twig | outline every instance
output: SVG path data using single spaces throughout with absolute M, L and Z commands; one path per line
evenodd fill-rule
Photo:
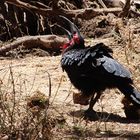
M 56 96 L 57 96 L 58 92 L 59 89 L 63 80 L 64 76 L 62 75 L 60 79 L 60 81 L 55 94 L 52 100 L 51 105 L 54 101 Z
M 12 92 L 13 96 L 12 95 L 13 99 L 12 97 L 13 101 L 13 104 L 12 109 L 10 114 L 11 120 L 11 128 L 12 130 L 14 126 L 13 123 L 14 125 L 14 121 L 15 115 L 14 117 L 16 103 L 16 98 L 15 100 L 16 96 L 15 83 L 14 79 L 13 74 L 12 68 L 9 66 L 11 78 L 12 88 L 13 88 Z
M 120 14 L 120 17 L 126 17 L 129 13 L 130 8 L 131 4 L 131 0 L 126 0 L 126 2 L 122 11 Z
M 51 77 L 49 72 L 47 70 L 46 72 L 48 75 L 49 88 L 49 100 L 50 102 L 51 95 L 51 91 L 52 91 L 51 87 L 52 87 L 51 81 Z

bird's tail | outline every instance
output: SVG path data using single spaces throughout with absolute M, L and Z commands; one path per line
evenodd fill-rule
M 140 108 L 140 92 L 135 88 L 131 85 L 125 85 L 127 86 L 123 86 L 119 87 L 119 89 L 126 97 L 127 98 L 136 106 L 139 108 Z

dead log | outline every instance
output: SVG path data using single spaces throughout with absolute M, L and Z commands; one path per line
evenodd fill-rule
M 0 47 L 0 55 L 4 55 L 7 52 L 14 49 L 18 48 L 20 45 L 20 47 L 23 46 L 23 48 L 30 48 L 30 49 L 35 46 L 41 47 L 41 48 L 45 49 L 60 50 L 60 47 L 69 40 L 66 39 L 66 38 L 54 35 L 44 35 L 40 36 L 26 36 L 18 38 L 12 42 L 8 44 L 4 45 Z

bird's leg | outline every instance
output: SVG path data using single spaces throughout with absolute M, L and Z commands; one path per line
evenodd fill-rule
M 93 107 L 100 97 L 102 95 L 98 92 L 97 94 L 96 92 L 96 97 L 94 99 L 94 95 L 92 96 L 90 101 L 88 110 L 93 110 Z
M 85 117 L 93 120 L 98 119 L 96 112 L 93 110 L 93 107 L 99 98 L 100 98 L 101 94 L 100 92 L 97 92 L 95 98 L 94 97 L 94 93 L 93 96 L 91 98 L 90 102 L 89 107 L 85 112 Z

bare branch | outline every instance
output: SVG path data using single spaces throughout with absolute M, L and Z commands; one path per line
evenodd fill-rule
M 79 17 L 83 19 L 90 19 L 98 15 L 101 15 L 103 13 L 108 13 L 112 12 L 113 13 L 117 13 L 122 11 L 122 8 L 106 8 L 98 9 L 88 8 L 84 9 L 72 10 L 67 10 L 59 7 L 59 9 L 52 10 L 54 9 L 50 8 L 49 9 L 43 8 L 39 8 L 28 3 L 23 2 L 18 0 L 6 0 L 6 2 L 7 2 L 14 5 L 24 8 L 25 8 L 32 11 L 42 15 L 45 16 L 49 17 L 54 16 L 60 15 L 72 17 Z
M 126 0 L 126 2 L 122 11 L 120 14 L 121 17 L 126 17 L 129 13 L 130 8 L 131 4 L 131 0 Z
M 118 13 L 122 11 L 122 8 L 103 8 L 97 9 L 89 8 L 85 8 L 87 9 L 72 10 L 64 10 L 66 14 L 72 17 L 74 16 L 78 17 L 82 19 L 89 19 L 93 18 L 98 15 L 100 15 L 104 13 L 106 13 L 106 14 L 111 12 L 112 13 Z

